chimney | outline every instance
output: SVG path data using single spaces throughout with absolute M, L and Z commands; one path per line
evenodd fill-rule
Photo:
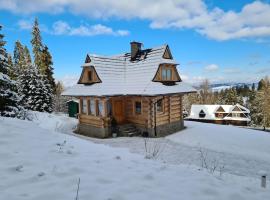
M 141 51 L 142 43 L 133 41 L 133 42 L 130 43 L 131 47 L 131 60 L 135 60 L 136 57 L 139 52 Z

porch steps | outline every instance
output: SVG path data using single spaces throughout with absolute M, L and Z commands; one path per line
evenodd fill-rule
M 130 137 L 137 136 L 141 135 L 141 133 L 134 125 L 130 124 L 126 124 L 124 125 L 120 125 L 119 128 L 119 135 L 125 137 Z

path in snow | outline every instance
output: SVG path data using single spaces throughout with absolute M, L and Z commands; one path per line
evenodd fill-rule
M 217 167 L 219 168 L 224 166 L 224 170 L 221 171 L 242 176 L 255 177 L 259 178 L 258 172 L 262 170 L 266 171 L 270 174 L 270 160 L 263 160 L 259 158 L 246 155 L 235 154 L 227 152 L 219 152 L 206 148 L 201 148 L 198 146 L 191 146 L 174 142 L 169 139 L 163 138 L 151 138 L 148 143 L 152 143 L 148 145 L 152 147 L 157 144 L 160 148 L 161 152 L 157 159 L 163 162 L 174 164 L 197 165 L 195 166 L 201 167 L 201 158 L 199 150 L 202 149 L 203 153 L 207 153 L 207 157 L 209 161 L 209 163 L 215 160 L 218 161 Z M 100 139 L 96 139 L 90 138 L 90 140 L 96 143 L 110 145 L 108 146 L 117 147 L 128 148 L 131 152 L 145 155 L 144 138 L 122 138 Z

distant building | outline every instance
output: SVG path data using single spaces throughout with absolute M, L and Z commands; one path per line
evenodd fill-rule
M 250 121 L 250 111 L 246 108 L 238 104 L 234 105 L 192 105 L 189 116 L 184 119 L 192 121 L 197 121 L 209 123 L 224 124 L 229 124 L 241 126 L 247 126 L 247 125 Z

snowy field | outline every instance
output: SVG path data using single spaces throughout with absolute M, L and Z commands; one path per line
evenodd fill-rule
M 264 189 L 260 188 L 260 181 L 256 173 L 260 170 L 269 171 L 269 150 L 266 146 L 270 139 L 270 135 L 266 135 L 261 132 L 231 127 L 222 127 L 220 132 L 216 133 L 217 127 L 193 122 L 185 123 L 189 127 L 183 131 L 165 138 L 147 140 L 146 144 L 150 148 L 156 147 L 160 151 L 156 159 L 145 159 L 145 140 L 141 138 L 121 138 L 101 140 L 72 135 L 72 130 L 76 124 L 76 120 L 60 115 L 53 115 L 34 113 L 32 122 L 6 118 L 0 118 L 0 200 L 18 200 L 23 199 L 32 200 L 37 199 L 42 200 L 55 199 L 60 200 L 75 199 L 78 181 L 80 177 L 79 199 L 121 200 L 176 199 L 204 200 L 219 199 L 235 199 L 239 200 L 254 199 L 270 199 L 270 187 Z M 230 169 L 220 174 L 217 169 L 213 174 L 200 166 L 200 150 L 211 162 L 214 157 L 219 158 L 226 162 L 225 169 Z M 244 175 L 246 167 L 239 164 L 249 165 L 257 160 L 258 164 L 253 169 L 254 173 L 248 172 Z M 234 163 L 236 158 L 246 160 L 246 163 Z M 242 176 L 236 175 L 237 164 Z M 224 166 L 220 160 L 217 167 Z M 227 165 L 232 166 L 236 165 L 235 168 L 228 168 Z M 225 134 L 234 138 L 228 139 Z

